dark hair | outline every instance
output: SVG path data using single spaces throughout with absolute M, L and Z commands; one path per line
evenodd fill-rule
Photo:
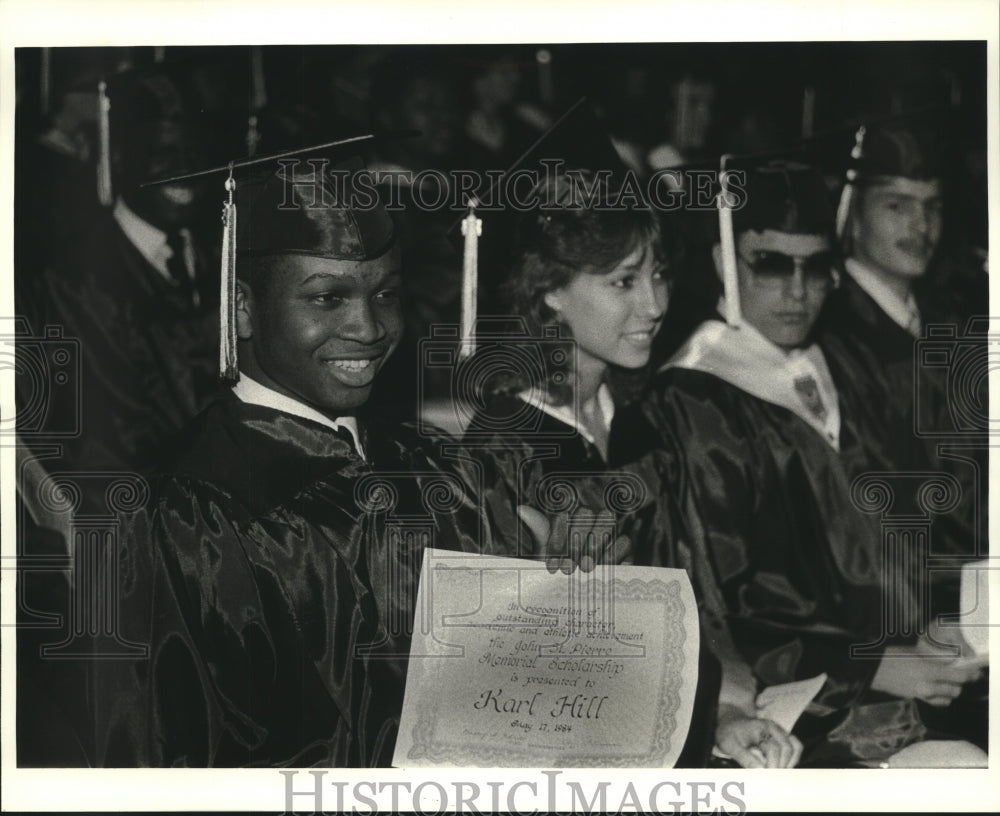
M 508 280 L 500 289 L 512 313 L 523 318 L 533 336 L 542 336 L 545 328 L 556 324 L 556 314 L 544 301 L 545 294 L 566 285 L 579 273 L 607 275 L 641 242 L 649 242 L 658 256 L 664 256 L 661 226 L 651 209 L 626 197 L 620 202 L 614 182 L 589 170 L 567 170 L 541 182 L 532 193 L 539 206 L 522 216 L 515 233 L 512 265 Z M 540 386 L 555 403 L 565 403 L 571 395 L 572 381 L 565 366 L 547 370 L 546 382 L 527 382 L 527 372 L 496 383 L 498 390 L 512 391 Z M 563 337 L 571 337 L 570 327 L 562 325 Z

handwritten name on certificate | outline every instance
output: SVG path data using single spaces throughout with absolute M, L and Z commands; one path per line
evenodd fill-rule
M 394 758 L 395 767 L 672 767 L 688 733 L 698 676 L 699 631 L 696 604 L 688 577 L 683 570 L 609 565 L 597 567 L 592 573 L 550 574 L 543 564 L 530 560 L 470 555 L 427 549 L 423 563 L 403 709 Z

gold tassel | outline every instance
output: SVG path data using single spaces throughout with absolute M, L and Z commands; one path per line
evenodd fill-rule
M 459 359 L 465 359 L 472 356 L 476 351 L 475 328 L 477 305 L 478 275 L 478 239 L 482 233 L 482 220 L 475 215 L 476 200 L 470 201 L 468 214 L 461 224 L 462 233 L 465 237 L 463 259 L 462 300 Z
M 239 380 L 235 311 L 236 289 L 236 240 L 237 210 L 233 195 L 236 186 L 233 176 L 233 163 L 229 164 L 229 176 L 225 184 L 229 199 L 224 203 L 222 216 L 223 226 L 220 304 L 220 375 L 223 380 L 235 382 Z
M 726 161 L 728 157 L 724 156 L 721 163 L 720 174 L 721 190 L 717 198 L 720 232 L 720 245 L 723 268 L 723 281 L 726 306 L 726 322 L 730 327 L 738 328 L 742 322 L 736 250 L 731 207 L 729 205 L 729 196 L 727 186 Z
M 866 131 L 865 127 L 861 126 L 858 130 L 855 137 L 855 144 L 851 152 L 851 158 L 854 165 L 847 170 L 846 181 L 841 193 L 836 216 L 836 236 L 839 241 L 843 241 L 851 208 L 854 189 L 858 174 L 857 165 L 863 155 L 863 143 Z
M 97 185 L 98 198 L 101 205 L 108 208 L 113 202 L 110 154 L 110 127 L 109 114 L 111 105 L 107 93 L 106 82 L 102 81 L 98 85 L 98 144 Z

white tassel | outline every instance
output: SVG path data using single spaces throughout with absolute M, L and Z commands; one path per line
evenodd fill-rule
M 854 190 L 858 174 L 856 164 L 863 157 L 863 143 L 866 131 L 865 127 L 861 126 L 856 133 L 855 144 L 851 152 L 851 158 L 855 165 L 849 168 L 846 175 L 846 182 L 842 190 L 836 215 L 836 236 L 838 240 L 843 240 L 845 234 L 850 213 Z
M 462 233 L 465 237 L 463 259 L 462 300 L 459 359 L 464 359 L 472 356 L 476 351 L 475 326 L 477 310 L 478 270 L 478 239 L 482 233 L 482 220 L 475 215 L 475 201 L 469 204 L 469 211 L 461 226 Z
M 236 288 L 236 242 L 237 210 L 233 195 L 235 188 L 231 163 L 229 176 L 225 185 L 229 197 L 223 207 L 223 231 L 221 273 L 220 310 L 220 375 L 223 380 L 236 382 L 239 378 L 235 312 Z
M 111 206 L 113 199 L 110 160 L 110 101 L 107 95 L 107 87 L 105 82 L 101 81 L 98 85 L 98 144 L 97 185 L 98 198 L 101 205 L 105 207 Z
M 726 306 L 726 322 L 730 327 L 738 328 L 742 321 L 735 239 L 731 208 L 729 203 L 724 156 L 720 173 L 721 190 L 717 198 L 717 205 L 719 217 L 721 258 L 723 267 L 723 281 Z

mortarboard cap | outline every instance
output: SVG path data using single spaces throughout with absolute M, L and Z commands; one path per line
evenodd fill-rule
M 867 128 L 862 137 L 860 155 L 854 158 L 853 165 L 856 172 L 856 183 L 863 184 L 881 176 L 898 176 L 916 180 L 929 180 L 943 176 L 942 152 L 935 134 L 930 128 L 887 125 L 875 128 Z
M 127 154 L 130 148 L 141 151 L 145 149 L 148 138 L 166 122 L 187 125 L 192 121 L 189 106 L 185 100 L 182 75 L 164 63 L 121 70 L 97 82 L 98 110 L 98 153 L 97 180 L 99 201 L 106 207 L 113 203 L 111 164 L 112 145 L 116 145 Z M 173 172 L 183 172 L 191 168 L 180 158 L 182 151 L 175 154 Z
M 479 236 L 485 234 L 483 243 L 488 257 L 504 260 L 525 212 L 524 197 L 529 198 L 532 208 L 542 205 L 559 205 L 559 201 L 541 200 L 520 181 L 535 180 L 539 185 L 560 173 L 584 170 L 603 175 L 601 191 L 618 189 L 625 181 L 628 171 L 615 149 L 605 129 L 601 126 L 586 99 L 581 98 L 557 119 L 555 123 L 535 140 L 500 176 L 483 191 L 477 191 L 469 201 L 469 213 L 460 221 L 465 241 L 463 261 L 462 314 L 460 356 L 469 357 L 475 352 L 474 331 L 479 274 Z M 489 213 L 490 226 L 483 231 L 481 220 L 475 215 L 477 210 Z M 508 265 L 501 261 L 500 270 Z M 601 202 L 594 200 L 592 204 L 596 206 Z
M 857 129 L 836 216 L 836 233 L 839 239 L 845 239 L 855 189 L 888 177 L 900 177 L 920 181 L 944 177 L 942 141 L 932 127 L 913 121 L 915 113 L 903 117 L 893 117 L 880 123 L 863 124 Z
M 793 161 L 773 160 L 766 163 L 746 166 L 735 162 L 728 165 L 729 170 L 743 172 L 744 204 L 733 211 L 733 222 L 736 233 L 748 230 L 761 231 L 767 229 L 789 233 L 812 234 L 833 234 L 834 216 L 829 192 L 822 174 L 812 166 Z
M 352 152 L 347 158 L 332 149 L 325 152 L 311 152 L 306 156 L 281 158 L 256 167 L 256 171 L 236 180 L 235 202 L 240 214 L 236 239 L 237 255 L 239 259 L 281 254 L 302 254 L 341 260 L 370 260 L 381 256 L 393 242 L 393 226 L 390 217 L 371 190 L 362 188 L 359 181 L 366 168 L 361 158 Z
M 226 380 L 238 379 L 235 328 L 235 279 L 247 276 L 252 259 L 278 255 L 308 255 L 336 260 L 370 260 L 382 256 L 393 244 L 392 220 L 370 186 L 360 183 L 366 168 L 357 151 L 376 137 L 365 135 L 267 156 L 249 159 L 195 173 L 147 182 L 147 185 L 175 182 L 210 175 L 224 177 L 227 196 L 223 209 L 220 374 Z

